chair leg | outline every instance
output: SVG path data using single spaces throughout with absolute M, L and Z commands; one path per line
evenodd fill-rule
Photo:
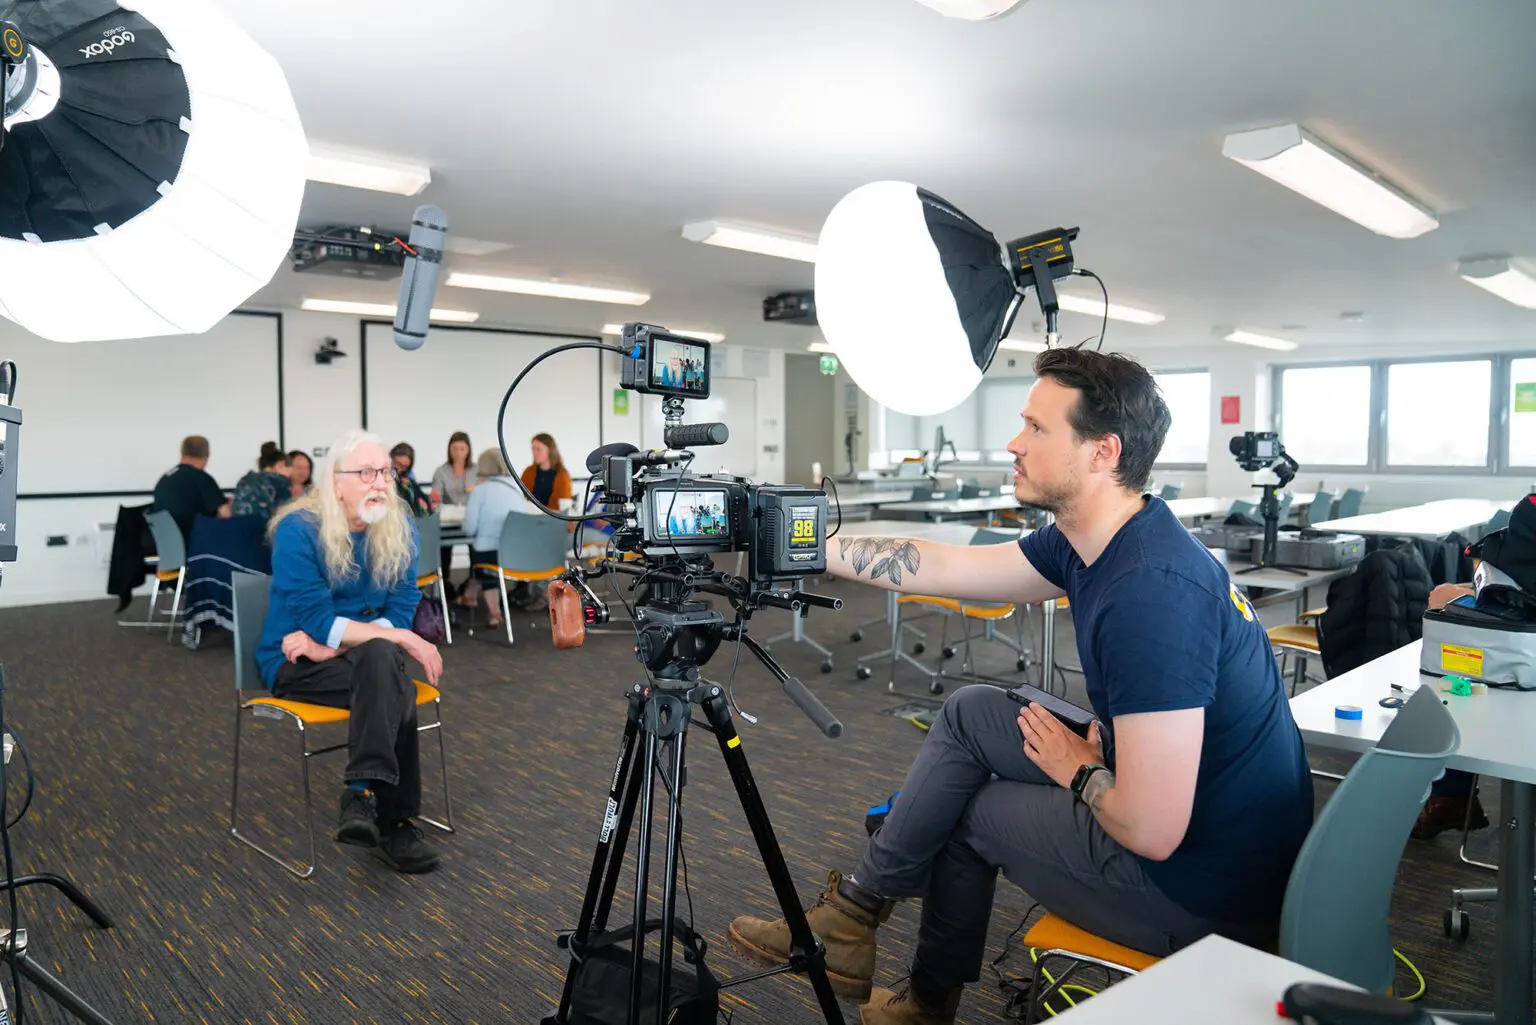
M 306 879 L 313 875 L 316 863 L 316 851 L 308 768 L 308 752 L 306 746 L 305 730 L 302 722 L 298 722 L 298 738 L 305 804 L 305 820 L 308 838 L 309 862 L 302 864 L 295 864 L 274 854 L 250 838 L 239 833 L 237 815 L 240 757 L 241 710 L 237 705 L 234 765 L 230 817 L 230 829 L 232 837 L 251 848 L 299 878 Z
M 503 615 L 503 621 L 506 631 L 509 647 L 515 643 L 513 634 L 509 600 L 504 573 L 499 573 L 500 596 Z
M 136 627 L 156 627 L 155 616 L 158 600 L 160 581 L 157 575 L 152 582 L 152 590 L 149 600 L 148 610 L 144 621 L 117 621 L 119 626 Z
M 1471 782 L 1471 796 L 1468 801 L 1459 850 L 1459 858 L 1463 863 L 1488 870 L 1497 871 L 1499 866 L 1469 857 L 1467 853 L 1467 845 L 1470 835 L 1470 825 L 1473 807 L 1472 799 L 1477 796 L 1481 777 L 1474 775 Z
M 186 570 L 184 566 L 179 569 L 168 629 L 168 642 L 174 641 L 176 622 L 180 607 L 180 603 L 185 577 Z
M 419 732 L 436 731 L 439 744 L 441 773 L 442 771 L 444 806 L 444 821 L 440 822 L 424 816 L 420 817 L 420 821 L 449 834 L 456 832 L 452 823 L 452 809 L 450 784 L 446 761 L 445 741 L 441 711 L 440 699 L 433 703 L 436 711 L 436 717 L 433 723 L 419 727 Z
M 445 578 L 440 574 L 437 582 L 441 607 L 444 617 L 445 640 L 449 646 L 453 643 L 452 638 L 451 617 L 446 592 Z

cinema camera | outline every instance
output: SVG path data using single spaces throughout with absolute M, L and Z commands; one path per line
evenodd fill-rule
M 1267 470 L 1274 474 L 1275 481 L 1255 483 L 1254 487 L 1262 489 L 1260 512 L 1263 521 L 1264 533 L 1259 560 L 1254 567 L 1239 573 L 1254 572 L 1266 569 L 1303 575 L 1301 571 L 1275 566 L 1279 519 L 1279 504 L 1277 492 L 1293 480 L 1300 468 L 1299 464 L 1286 452 L 1276 432 L 1249 432 L 1229 439 L 1229 450 L 1243 470 L 1253 472 Z
M 559 346 L 539 356 L 514 380 L 502 402 L 499 426 L 516 386 L 539 361 L 570 348 L 598 348 L 621 355 L 621 387 L 662 398 L 665 449 L 646 451 L 624 442 L 603 445 L 586 460 L 596 486 L 594 511 L 572 515 L 544 512 L 569 521 L 605 521 L 614 525 L 608 552 L 591 567 L 572 568 L 550 586 L 550 614 L 557 647 L 583 644 L 586 627 L 609 622 L 609 609 L 590 584 L 597 578 L 633 577 L 636 656 L 646 675 L 629 689 L 626 725 L 601 817 L 598 841 L 576 927 L 556 940 L 571 956 L 560 1001 L 545 1023 L 600 1022 L 612 1025 L 713 1020 L 718 988 L 788 971 L 808 975 L 827 1023 L 843 1022 L 826 970 L 824 949 L 811 930 L 733 722 L 729 685 L 704 679 L 703 668 L 723 641 L 736 641 L 766 667 L 796 705 L 829 737 L 841 736 L 842 724 L 747 633 L 750 616 L 763 608 L 781 608 L 803 617 L 812 606 L 839 610 L 842 600 L 802 591 L 799 582 L 826 569 L 827 497 L 821 489 L 756 484 L 736 476 L 689 474 L 693 447 L 724 444 L 730 435 L 725 423 L 683 424 L 684 401 L 710 397 L 710 345 L 654 325 L 626 323 L 620 347 L 583 342 Z M 703 968 L 703 951 L 691 926 L 677 919 L 682 797 L 687 778 L 684 749 L 696 705 L 720 750 L 791 933 L 791 954 L 784 966 L 716 984 Z M 617 930 L 608 927 L 631 829 L 637 826 L 633 920 Z M 648 917 L 653 820 L 664 816 L 666 834 L 660 917 Z M 714 555 L 743 553 L 746 576 L 718 572 Z M 673 949 L 679 943 L 694 970 L 673 973 Z M 666 787 L 665 815 L 653 804 L 658 775 Z M 706 595 L 725 599 L 732 619 L 702 599 Z M 652 935 L 660 935 L 656 960 L 645 956 Z

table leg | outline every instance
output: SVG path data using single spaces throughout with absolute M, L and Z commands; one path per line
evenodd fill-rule
M 1533 1019 L 1533 956 L 1532 879 L 1536 866 L 1536 830 L 1533 815 L 1536 811 L 1536 789 L 1531 784 L 1506 780 L 1501 783 L 1497 946 L 1495 970 L 1495 1019 L 1502 1025 L 1524 1025 Z

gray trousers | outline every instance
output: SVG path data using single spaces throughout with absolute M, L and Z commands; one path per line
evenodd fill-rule
M 873 838 L 853 877 L 857 884 L 884 897 L 923 897 L 920 931 L 911 973 L 915 984 L 933 992 L 979 980 L 998 870 L 1051 912 L 1106 939 L 1155 955 L 1166 955 L 1217 930 L 1216 925 L 1189 912 L 1161 892 L 1148 877 L 1139 859 L 1107 834 L 1087 808 L 1048 778 L 1026 755 L 1017 721 L 1019 704 L 1000 689 L 977 684 L 960 689 L 946 701 L 913 764 L 889 816 Z

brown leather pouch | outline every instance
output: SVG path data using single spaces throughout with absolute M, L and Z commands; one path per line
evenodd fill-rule
M 555 647 L 562 649 L 578 647 L 584 643 L 585 633 L 585 620 L 583 606 L 579 591 L 565 580 L 555 580 L 549 585 L 548 596 L 552 635 Z

